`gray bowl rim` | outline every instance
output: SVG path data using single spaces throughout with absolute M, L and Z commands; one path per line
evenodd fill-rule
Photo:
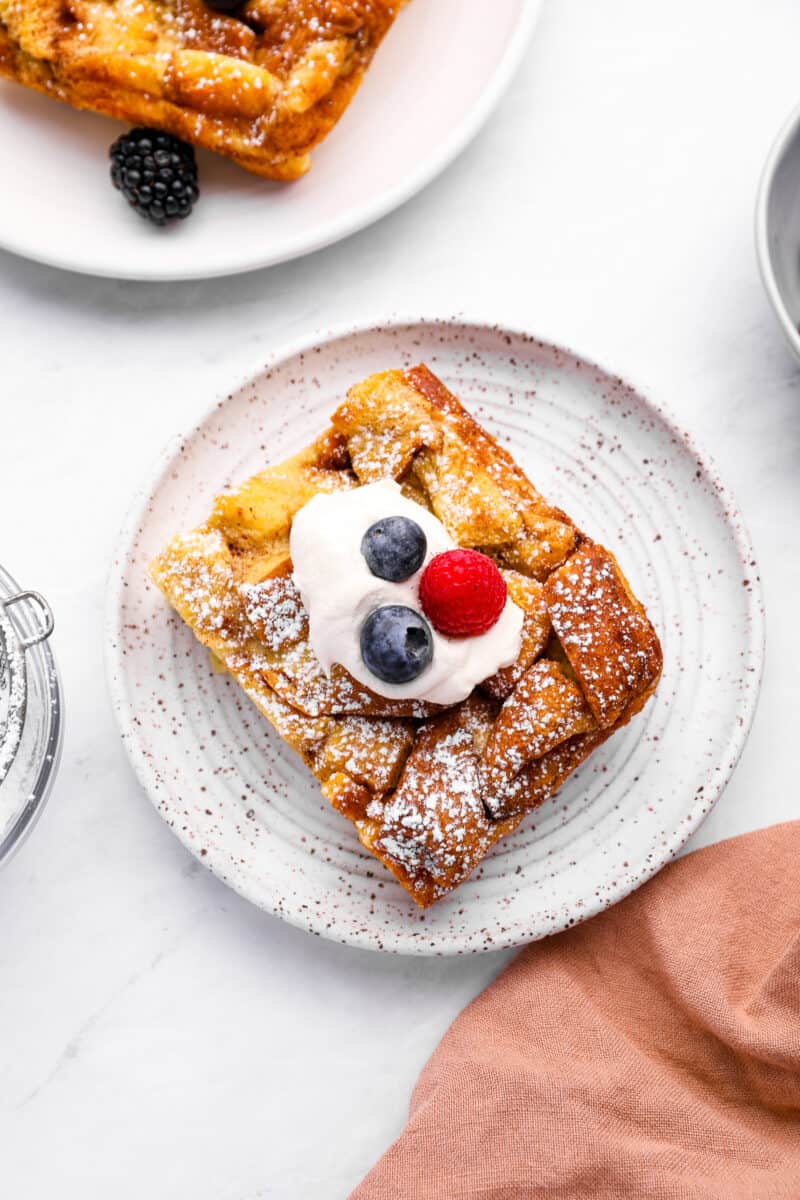
M 764 288 L 791 348 L 796 356 L 800 360 L 800 334 L 787 309 L 775 276 L 769 246 L 768 206 L 776 171 L 789 144 L 800 132 L 800 104 L 798 104 L 785 120 L 771 146 L 762 170 L 758 187 L 755 212 L 755 239 L 758 264 Z

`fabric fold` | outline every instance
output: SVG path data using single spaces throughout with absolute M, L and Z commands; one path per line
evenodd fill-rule
M 641 1200 L 799 1200 L 800 1189 L 800 822 L 790 822 L 714 845 L 671 864 L 640 891 L 586 924 L 527 948 L 455 1021 L 424 1069 L 413 1094 L 407 1128 L 352 1195 L 351 1200 L 523 1200 L 541 1196 L 553 1200 Z

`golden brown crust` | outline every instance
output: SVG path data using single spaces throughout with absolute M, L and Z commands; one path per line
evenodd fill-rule
M 544 598 L 544 589 L 537 580 L 514 571 L 502 570 L 510 598 L 523 612 L 523 624 L 521 634 L 521 646 L 516 661 L 508 667 L 502 668 L 481 684 L 482 689 L 496 699 L 503 700 L 508 698 L 527 670 L 545 650 L 551 633 L 551 621 Z
M 571 553 L 581 536 L 569 517 L 542 497 L 527 478 L 509 453 L 492 438 L 463 407 L 460 402 L 424 364 L 406 372 L 404 378 L 423 394 L 435 408 L 445 415 L 456 447 L 469 446 L 469 458 L 481 465 L 490 479 L 497 484 L 502 497 L 501 511 L 514 510 L 516 519 L 507 516 L 502 524 L 495 518 L 494 527 L 501 526 L 498 541 L 489 540 L 484 526 L 481 533 L 483 546 L 495 546 L 495 556 L 505 565 L 542 580 Z M 463 466 L 457 453 L 455 463 L 448 464 L 456 475 Z M 503 532 L 508 535 L 506 542 L 501 540 Z
M 643 607 L 632 593 L 612 554 L 602 546 L 586 543 L 562 566 L 553 572 L 544 585 L 544 595 L 554 629 L 599 726 L 612 726 L 654 677 L 660 674 L 662 661 L 660 645 Z
M 69 104 L 168 132 L 231 158 L 253 173 L 287 181 L 302 175 L 310 165 L 309 153 L 340 119 L 402 3 L 388 0 L 248 0 L 237 17 L 213 11 L 201 0 L 0 0 L 0 74 Z
M 459 886 L 496 841 L 518 825 L 519 816 L 506 821 L 491 821 L 484 808 L 481 757 L 496 712 L 490 701 L 475 694 L 466 701 L 419 728 L 396 789 L 383 805 L 373 803 L 367 810 L 368 821 L 357 822 L 362 843 L 383 862 L 423 908 Z
M 496 717 L 481 761 L 483 780 L 487 796 L 504 793 L 518 775 L 532 762 L 542 758 L 557 746 L 578 735 L 590 732 L 596 728 L 596 722 L 579 686 L 567 677 L 558 664 L 548 659 L 541 659 L 526 671 Z
M 330 803 L 353 822 L 362 840 L 423 907 L 458 887 L 498 839 L 515 828 L 525 811 L 542 803 L 597 746 L 638 712 L 655 689 L 662 665 L 659 640 L 610 552 L 589 541 L 564 514 L 543 499 L 509 457 L 425 367 L 384 372 L 356 385 L 333 415 L 331 428 L 298 456 L 261 473 L 218 498 L 206 525 L 176 537 L 152 565 L 153 577 L 172 604 L 312 769 Z M 416 701 L 391 701 L 374 694 L 337 666 L 327 678 L 310 648 L 307 617 L 291 576 L 289 535 L 294 514 L 314 493 L 352 487 L 391 474 L 411 499 L 433 510 L 459 545 L 479 548 L 500 562 L 512 597 L 525 613 L 518 661 L 488 679 L 467 700 L 443 712 Z

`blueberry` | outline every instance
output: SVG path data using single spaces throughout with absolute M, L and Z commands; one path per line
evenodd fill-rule
M 425 534 L 417 523 L 405 516 L 390 516 L 372 524 L 362 538 L 361 551 L 372 574 L 388 581 L 399 582 L 408 578 L 420 568 L 425 558 L 427 543 Z
M 433 652 L 433 639 L 430 627 L 422 615 L 409 607 L 397 605 L 387 605 L 375 609 L 366 619 L 361 629 L 360 642 L 362 658 L 369 670 L 378 678 L 387 683 L 402 684 L 416 679 L 431 663 Z

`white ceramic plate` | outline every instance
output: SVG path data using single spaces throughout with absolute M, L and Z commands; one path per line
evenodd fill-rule
M 289 186 L 259 179 L 222 159 L 202 151 L 198 156 L 202 198 L 191 218 L 166 230 L 152 228 L 130 211 L 108 180 L 108 147 L 123 129 L 119 123 L 87 113 L 79 113 L 12 84 L 0 83 L 0 137 L 5 161 L 15 168 L 4 173 L 0 197 L 0 245 L 21 255 L 74 271 L 131 279 L 190 279 L 237 273 L 295 258 L 345 237 L 399 206 L 449 164 L 480 128 L 502 94 L 524 52 L 540 8 L 540 0 L 506 0 L 492 7 L 491 20 L 481 19 L 460 0 L 416 0 L 398 16 L 352 104 L 328 139 L 313 154 L 313 169 L 301 180 Z
M 637 887 L 675 854 L 714 804 L 736 763 L 751 723 L 760 682 L 763 642 L 761 599 L 753 553 L 734 502 L 685 435 L 639 393 L 592 363 L 522 334 L 454 321 L 396 324 L 333 334 L 278 355 L 167 450 L 153 479 L 147 483 L 125 527 L 111 574 L 108 616 L 108 664 L 113 701 L 132 763 L 157 809 L 185 844 L 218 876 L 256 904 L 306 929 L 351 944 L 406 953 L 455 954 L 523 943 L 584 920 Z M 554 799 L 527 818 L 454 895 L 421 914 L 381 865 L 361 850 L 350 824 L 327 805 L 306 768 L 269 728 L 234 683 L 210 670 L 208 656 L 147 580 L 147 563 L 173 533 L 201 521 L 220 488 L 298 450 L 320 430 L 350 384 L 378 369 L 425 360 L 510 448 L 537 486 L 617 554 L 662 637 L 665 659 L 663 681 L 643 713 L 595 753 Z

